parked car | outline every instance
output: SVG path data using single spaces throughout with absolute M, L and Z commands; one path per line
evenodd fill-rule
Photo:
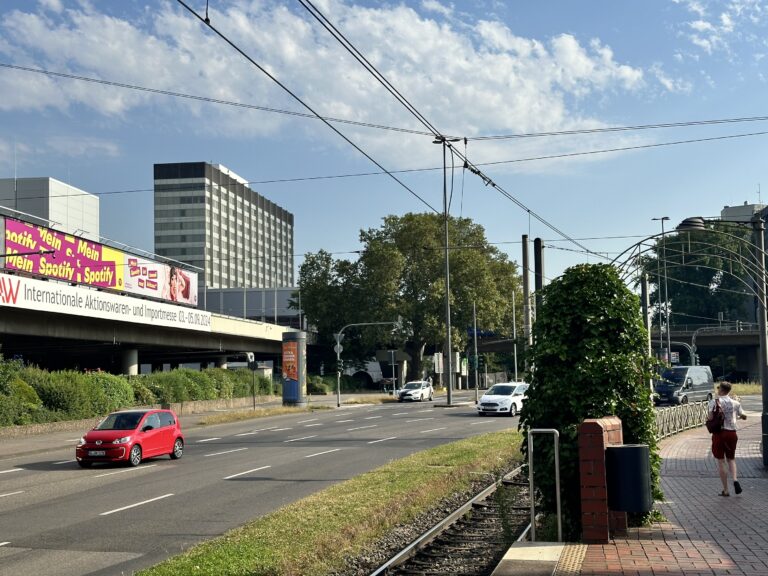
M 132 466 L 138 466 L 142 459 L 159 456 L 168 455 L 173 459 L 182 458 L 184 447 L 184 439 L 179 420 L 173 411 L 165 409 L 141 409 L 114 412 L 109 414 L 79 440 L 76 450 L 76 458 L 79 465 L 86 468 L 97 462 L 126 462 Z
M 478 415 L 483 416 L 487 414 L 505 414 L 509 416 L 515 416 L 521 411 L 529 384 L 522 382 L 497 383 L 485 392 L 477 405 Z
M 654 402 L 658 404 L 667 402 L 673 404 L 685 404 L 691 401 L 710 400 L 714 394 L 714 382 L 710 366 L 675 366 L 670 368 L 665 368 L 654 382 Z
M 398 396 L 397 397 L 399 402 L 408 401 L 417 401 L 432 400 L 434 391 L 432 385 L 429 381 L 412 381 L 406 383 L 403 388 L 397 391 Z

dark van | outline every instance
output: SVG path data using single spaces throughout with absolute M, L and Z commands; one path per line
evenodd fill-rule
M 670 368 L 666 368 L 661 372 L 660 376 L 654 383 L 655 394 L 654 398 L 656 403 L 684 404 L 693 401 L 708 400 L 712 398 L 714 393 L 714 380 L 709 366 L 676 366 Z

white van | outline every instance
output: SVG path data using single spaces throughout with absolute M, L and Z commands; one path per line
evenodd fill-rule
M 654 400 L 656 404 L 664 403 L 677 404 L 683 404 L 693 401 L 710 400 L 714 394 L 714 380 L 709 366 L 675 366 L 670 368 L 665 368 L 654 382 Z

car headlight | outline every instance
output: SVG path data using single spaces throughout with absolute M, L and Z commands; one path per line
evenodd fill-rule
M 130 442 L 131 438 L 130 436 L 126 436 L 124 437 L 118 438 L 112 441 L 113 444 L 124 444 Z
M 77 445 L 77 446 L 81 446 L 85 444 L 86 442 L 86 441 L 85 437 L 81 437 L 78 442 Z

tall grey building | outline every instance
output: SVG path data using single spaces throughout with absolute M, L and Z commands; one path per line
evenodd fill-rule
M 99 209 L 99 198 L 92 194 L 50 177 L 33 177 L 29 178 L 10 178 L 0 179 L 0 213 L 14 217 L 92 240 L 98 241 L 100 234 Z M 10 209 L 2 211 L 2 207 Z
M 154 221 L 155 253 L 183 262 L 200 269 L 201 300 L 206 289 L 246 288 L 269 288 L 293 286 L 293 215 L 251 189 L 247 181 L 223 166 L 202 162 L 154 164 Z

